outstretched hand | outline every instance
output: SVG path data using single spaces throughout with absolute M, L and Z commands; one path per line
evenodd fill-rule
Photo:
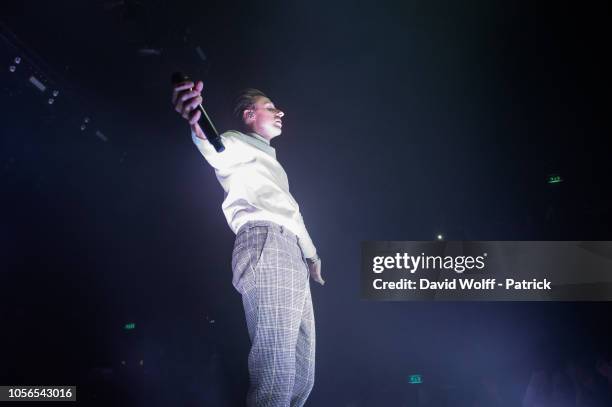
M 190 81 L 176 85 L 173 89 L 172 98 L 172 104 L 176 112 L 178 112 L 182 117 L 188 121 L 191 126 L 196 125 L 202 113 L 197 108 L 198 105 L 202 103 L 203 99 L 201 95 L 203 87 L 203 82 L 197 81 L 194 86 L 194 83 Z

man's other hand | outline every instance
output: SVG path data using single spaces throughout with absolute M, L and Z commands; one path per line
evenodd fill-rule
M 325 283 L 321 276 L 321 259 L 319 258 L 313 262 L 307 261 L 310 275 L 312 279 L 322 285 L 326 284 Z

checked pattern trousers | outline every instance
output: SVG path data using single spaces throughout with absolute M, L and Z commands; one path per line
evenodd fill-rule
M 237 234 L 232 257 L 233 285 L 242 296 L 251 345 L 248 361 L 250 384 L 246 404 L 250 407 L 300 407 L 304 405 L 313 387 L 315 363 L 315 326 L 307 266 L 295 235 L 286 228 L 268 221 L 250 221 L 240 228 Z

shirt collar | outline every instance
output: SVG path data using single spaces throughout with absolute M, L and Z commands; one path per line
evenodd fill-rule
M 253 132 L 247 134 L 251 136 L 252 136 L 264 142 L 268 145 L 270 145 L 270 141 L 266 139 L 258 134 Z
M 269 141 L 259 135 L 255 133 L 249 133 L 245 134 L 243 133 L 237 132 L 240 138 L 247 143 L 276 159 L 276 153 L 274 148 L 270 146 Z

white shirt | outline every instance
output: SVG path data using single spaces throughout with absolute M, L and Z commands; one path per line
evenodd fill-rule
M 290 193 L 287 175 L 277 159 L 275 149 L 269 145 L 269 141 L 254 133 L 246 134 L 236 131 L 227 131 L 220 136 L 225 150 L 219 154 L 208 140 L 202 140 L 192 131 L 192 140 L 209 164 L 214 168 L 217 178 L 225 192 L 222 208 L 228 224 L 234 233 L 237 233 L 241 226 L 252 220 L 264 220 L 274 222 L 287 228 L 297 236 L 299 245 L 305 258 L 310 258 L 316 256 L 316 249 L 307 231 L 297 203 Z

